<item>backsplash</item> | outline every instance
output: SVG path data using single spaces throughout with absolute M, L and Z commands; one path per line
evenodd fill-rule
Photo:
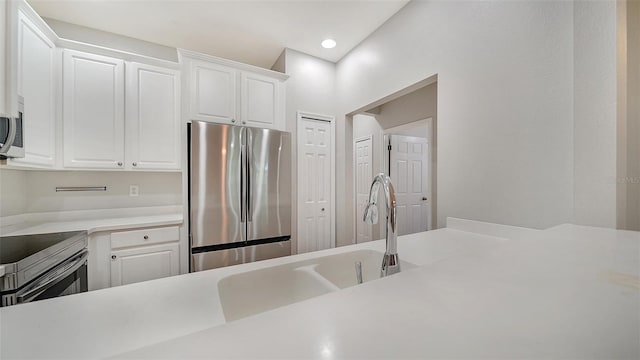
M 27 171 L 0 169 L 0 217 L 15 215 L 24 213 L 26 208 L 27 182 Z
M 102 172 L 72 171 L 36 171 L 2 170 L 0 192 L 2 199 L 0 207 L 0 217 L 25 213 L 123 208 L 161 206 L 182 205 L 181 173 L 139 172 Z M 56 187 L 71 187 L 73 186 L 106 186 L 107 191 L 56 192 Z M 138 196 L 129 196 L 130 185 L 138 185 Z

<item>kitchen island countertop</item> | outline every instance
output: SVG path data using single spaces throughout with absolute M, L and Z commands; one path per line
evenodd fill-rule
M 47 358 L 216 358 L 440 358 L 444 357 L 475 358 L 553 357 L 560 358 L 639 358 L 640 351 L 640 233 L 570 225 L 562 225 L 543 231 L 530 232 L 508 239 L 448 228 L 399 237 L 399 253 L 402 259 L 422 266 L 389 277 L 338 291 L 225 324 L 217 292 L 217 281 L 228 275 L 315 257 L 361 249 L 384 250 L 384 240 L 162 279 L 1 309 L 0 358 Z

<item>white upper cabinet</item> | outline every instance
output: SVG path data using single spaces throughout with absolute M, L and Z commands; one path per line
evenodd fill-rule
M 276 79 L 260 75 L 247 72 L 241 72 L 241 117 L 243 125 L 270 128 L 279 128 L 280 113 L 280 81 Z
M 42 167 L 53 167 L 55 163 L 55 92 L 56 64 L 54 60 L 55 44 L 20 10 L 18 14 L 17 41 L 17 94 L 24 97 L 24 135 L 25 157 L 10 160 L 12 164 Z
M 188 116 L 190 120 L 200 120 L 221 123 L 284 130 L 285 126 L 284 115 L 285 86 L 284 85 L 287 75 L 277 72 L 181 49 L 180 52 L 188 91 L 184 91 L 185 103 L 189 104 Z
M 236 85 L 237 71 L 232 68 L 197 60 L 190 60 L 190 118 L 196 120 L 201 120 L 225 123 L 235 123 L 237 118 L 236 115 Z
M 180 71 L 137 63 L 127 63 L 126 82 L 126 169 L 158 169 L 175 170 L 180 169 L 180 93 Z
M 124 168 L 124 61 L 119 59 L 65 49 L 63 61 L 63 123 L 64 145 L 64 167 L 69 168 L 116 169 Z
M 6 50 L 8 46 L 7 38 L 8 37 L 4 35 L 7 29 L 7 1 L 0 1 L 0 29 L 3 29 L 2 36 L 0 36 L 0 57 L 3 61 L 0 65 L 0 116 L 7 116 L 9 115 L 7 107 L 7 95 L 6 91 L 7 77 L 6 75 L 7 71 L 7 65 L 8 65 L 5 61 L 7 58 L 7 52 Z

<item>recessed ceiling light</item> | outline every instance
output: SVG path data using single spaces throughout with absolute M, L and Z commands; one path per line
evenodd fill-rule
M 332 39 L 324 39 L 321 44 L 323 48 L 329 49 L 334 48 L 336 45 L 336 41 Z

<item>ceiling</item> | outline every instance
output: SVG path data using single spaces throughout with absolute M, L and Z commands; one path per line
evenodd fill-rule
M 188 49 L 266 68 L 270 68 L 285 47 L 336 62 L 404 6 L 409 0 L 232 0 L 27 0 L 41 16 L 168 46 Z M 321 41 L 329 37 L 338 41 L 334 49 L 325 49 L 320 46 Z

